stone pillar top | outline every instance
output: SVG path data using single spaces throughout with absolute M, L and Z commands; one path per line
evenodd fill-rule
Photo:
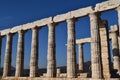
M 66 20 L 68 22 L 76 22 L 78 20 L 75 18 L 71 18 Z
M 93 13 L 89 13 L 89 17 L 94 17 L 95 15 L 100 16 L 102 14 L 99 12 L 91 12 Z
M 109 31 L 110 33 L 115 32 L 119 31 L 118 30 L 118 26 L 116 25 L 112 25 L 114 26 L 111 26 Z
M 46 25 L 49 27 L 56 27 L 57 23 L 50 23 Z
M 27 31 L 25 30 L 19 30 L 18 33 L 25 33 Z

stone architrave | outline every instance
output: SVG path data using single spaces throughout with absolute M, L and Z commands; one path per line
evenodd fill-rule
M 16 66 L 16 70 L 15 75 L 16 77 L 20 77 L 23 76 L 24 70 L 24 32 L 25 31 L 21 30 L 19 31 L 18 32 L 18 42 L 17 53 Z
M 101 63 L 101 59 L 100 55 L 101 57 L 100 48 L 100 41 L 99 26 L 99 13 L 92 13 L 90 14 L 89 15 L 90 19 L 91 31 L 91 57 L 92 61 L 91 59 L 92 73 L 92 78 L 94 78 L 98 79 L 102 78 L 102 74 Z
M 7 34 L 6 47 L 4 60 L 4 64 L 3 73 L 3 77 L 6 77 L 11 75 L 11 67 L 12 53 L 12 34 L 10 33 Z
M 84 63 L 83 50 L 83 44 L 78 44 L 78 49 L 79 61 L 79 71 L 82 72 L 84 71 Z
M 47 77 L 53 78 L 51 77 L 56 77 L 56 47 L 55 43 L 56 45 L 55 40 L 55 24 L 53 23 L 49 24 L 48 25 L 48 30 L 49 28 L 48 37 L 48 48 L 47 61 L 48 61 L 47 66 Z
M 37 77 L 38 75 L 38 36 L 39 38 L 38 34 L 38 30 L 39 32 L 38 28 L 34 27 L 36 28 L 32 28 L 32 38 L 31 51 L 30 65 L 30 77 Z
M 72 78 L 76 77 L 76 58 L 75 45 L 76 41 L 75 43 L 75 20 L 73 19 L 68 19 L 67 22 L 68 38 L 67 39 L 67 76 L 68 78 Z
M 100 39 L 101 43 L 100 41 L 101 45 L 101 55 L 102 63 L 103 77 L 106 78 L 110 78 L 111 77 L 110 70 L 111 69 L 110 66 L 111 65 L 110 62 L 111 62 L 110 58 L 110 54 L 109 50 L 110 52 L 109 45 L 109 38 L 108 29 L 108 25 L 106 20 L 101 20 L 100 24 L 99 22 L 100 26 L 99 25 L 100 29 L 99 27 L 100 35 Z

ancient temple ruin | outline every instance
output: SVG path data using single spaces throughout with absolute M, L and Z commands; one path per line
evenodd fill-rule
M 1 44 L 3 36 L 7 38 L 6 43 L 6 48 L 4 60 L 4 65 L 2 79 L 4 79 L 19 80 L 17 79 L 24 80 L 28 79 L 37 80 L 119 80 L 120 76 L 120 38 L 120 0 L 111 0 L 96 4 L 95 8 L 91 6 L 89 7 L 81 8 L 77 10 L 71 11 L 67 13 L 58 15 L 53 17 L 46 18 L 22 25 L 13 27 L 13 28 L 2 30 L 0 30 L 0 44 Z M 56 64 L 55 41 L 55 27 L 62 22 L 66 22 L 67 24 L 67 30 L 68 34 L 66 46 L 67 48 L 67 72 L 63 74 L 62 72 L 61 74 L 61 70 L 56 68 Z M 47 72 L 43 76 L 39 76 L 38 73 L 38 31 L 47 25 L 48 27 L 48 45 L 47 66 Z M 78 18 L 89 16 L 90 20 L 90 25 L 91 37 L 87 38 L 81 39 L 76 40 L 75 33 L 75 23 Z M 31 54 L 30 63 L 30 72 L 28 77 L 23 77 L 24 63 L 24 36 L 25 34 L 28 30 L 32 30 Z M 90 43 L 91 45 L 91 77 L 87 78 L 87 73 L 83 73 L 84 71 L 84 64 L 83 57 L 84 59 L 83 52 L 83 48 L 82 46 L 86 43 Z M 18 44 L 17 48 L 16 67 L 15 76 L 10 76 L 11 72 L 11 57 L 12 51 L 11 53 L 12 47 L 12 38 L 17 32 L 18 34 Z M 119 24 L 113 25 L 112 24 L 110 30 L 108 30 L 108 24 L 107 20 L 102 20 L 101 17 L 101 13 L 110 10 L 116 10 L 118 14 L 118 22 Z M 113 59 L 114 59 L 113 63 L 113 67 L 111 67 L 110 53 L 109 44 L 109 40 L 113 41 L 112 42 Z M 79 64 L 77 69 L 76 60 L 76 54 L 75 49 L 76 49 L 75 45 L 79 45 Z M 117 71 L 114 74 L 113 71 Z M 118 75 L 114 77 L 113 76 L 113 75 Z M 84 76 L 82 78 L 81 74 L 82 75 Z

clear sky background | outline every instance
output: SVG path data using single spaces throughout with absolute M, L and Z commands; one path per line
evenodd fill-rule
M 107 1 L 105 0 L 0 0 L 0 30 L 1 30 L 14 27 L 15 26 L 31 22 L 56 15 L 61 14 L 74 10 L 85 7 L 91 6 L 95 6 L 95 4 L 100 2 Z M 67 43 L 67 26 L 66 22 L 61 22 L 63 23 L 58 24 L 56 28 L 56 52 L 57 66 L 65 66 L 66 64 L 66 48 L 65 44 Z M 47 54 L 48 36 L 48 28 L 47 26 L 39 30 L 39 67 L 42 68 L 47 67 Z M 90 37 L 90 24 L 89 17 L 82 17 L 84 18 L 79 18 L 77 22 L 76 23 L 76 39 L 78 39 Z M 30 57 L 31 47 L 31 39 L 32 33 L 30 29 L 29 31 L 25 33 L 25 68 L 29 68 Z M 117 12 L 114 10 L 110 11 L 109 11 L 102 13 L 101 18 L 104 19 L 108 20 L 109 26 L 111 25 L 118 24 L 117 17 Z M 12 66 L 16 67 L 16 60 L 17 46 L 18 34 L 16 33 L 13 38 L 13 42 L 12 57 Z M 84 44 L 84 56 L 85 61 L 89 61 L 91 60 L 90 45 L 91 44 Z M 3 38 L 2 47 L 2 66 L 3 66 L 5 50 L 6 41 L 6 37 Z M 78 57 L 78 50 L 76 45 L 76 50 L 77 56 L 75 57 Z M 78 63 L 78 60 L 77 61 Z

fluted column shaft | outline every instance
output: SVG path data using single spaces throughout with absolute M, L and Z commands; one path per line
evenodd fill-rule
M 98 21 L 99 17 L 98 13 L 92 13 L 89 15 L 90 19 L 91 31 L 91 57 L 92 63 L 91 61 L 92 65 L 92 78 L 98 78 L 96 79 L 102 78 L 101 64 L 101 60 L 100 55 L 101 57 L 100 50 L 100 43 L 99 28 Z
M 108 28 L 108 24 L 106 20 L 101 20 L 99 24 L 100 24 L 99 28 L 100 27 L 99 31 L 100 29 L 100 36 L 101 50 L 101 56 L 102 60 L 101 58 L 102 63 L 102 67 L 103 75 L 104 78 L 110 78 L 111 76 L 110 71 L 111 73 L 110 69 L 111 71 L 111 66 L 110 62 L 111 64 L 110 54 L 109 43 L 109 39 Z
M 30 65 L 30 77 L 34 77 L 38 76 L 38 29 L 37 28 L 33 28 L 32 31 L 32 38 L 31 51 Z
M 56 50 L 55 46 L 56 48 L 55 41 L 55 25 L 51 23 L 52 24 L 48 24 L 48 30 L 49 28 L 48 37 L 48 48 L 47 61 L 48 61 L 47 68 L 47 77 L 56 77 Z
M 12 52 L 12 34 L 9 33 L 7 34 L 6 47 L 4 61 L 4 66 L 3 73 L 3 77 L 6 77 L 10 75 L 11 73 L 11 66 Z
M 73 19 L 68 19 L 67 22 L 68 38 L 67 39 L 67 76 L 68 78 L 72 78 L 76 77 L 76 58 L 75 45 L 75 20 Z
M 112 45 L 113 57 L 113 61 L 114 59 L 113 64 L 114 69 L 118 70 L 118 72 L 116 73 L 120 74 L 120 68 L 119 61 L 120 57 L 119 59 L 119 53 L 118 40 L 117 34 L 118 33 L 114 32 L 110 35 L 112 35 Z
M 23 76 L 24 68 L 24 31 L 20 30 L 22 31 L 18 31 L 18 42 L 17 53 L 16 66 L 16 70 L 15 75 L 16 77 L 20 77 Z
M 78 48 L 79 52 L 78 50 L 79 57 L 79 69 L 80 71 L 84 71 L 84 63 L 83 50 L 83 44 L 78 44 L 78 45 L 79 50 Z

